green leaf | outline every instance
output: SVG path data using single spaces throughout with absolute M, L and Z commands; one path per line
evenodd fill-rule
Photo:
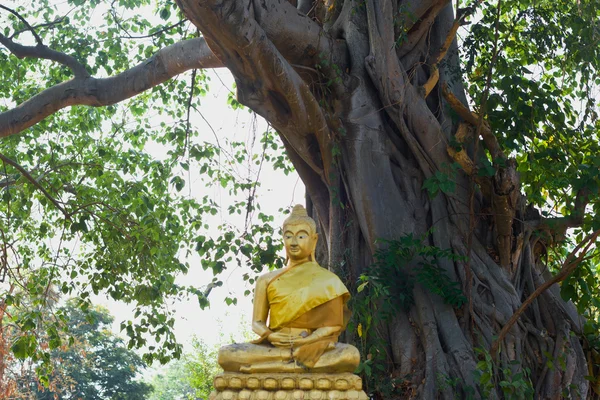
M 363 291 L 366 286 L 366 285 L 370 282 L 366 281 L 362 283 L 357 287 L 357 292 L 359 293 Z
M 171 14 L 170 10 L 166 7 L 160 11 L 160 17 L 164 20 L 168 20 Z
M 34 335 L 29 334 L 20 336 L 11 346 L 11 350 L 17 359 L 23 360 L 34 355 L 37 345 L 37 341 Z
M 429 197 L 433 199 L 434 198 L 435 198 L 439 191 L 439 183 L 435 176 L 424 180 L 422 187 L 422 189 L 426 189 L 429 194 Z
M 567 301 L 578 298 L 577 297 L 577 293 L 575 287 L 571 284 L 566 282 L 566 281 L 562 284 L 560 293 L 563 300 Z

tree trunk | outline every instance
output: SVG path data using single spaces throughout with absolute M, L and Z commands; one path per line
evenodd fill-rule
M 437 257 L 435 261 L 447 279 L 459 283 L 467 300 L 464 306 L 455 307 L 418 280 L 411 289 L 413 302 L 377 327 L 378 336 L 387 342 L 388 374 L 395 389 L 384 398 L 501 398 L 504 386 L 524 396 L 529 378 L 536 398 L 586 398 L 588 389 L 586 360 L 578 336 L 582 323 L 572 304 L 564 303 L 555 286 L 538 297 L 500 343 L 500 352 L 493 361 L 488 352 L 496 335 L 529 295 L 547 279 L 541 257 L 542 239 L 535 231 L 545 224 L 521 195 L 515 161 L 504 155 L 485 121 L 468 110 L 459 70 L 459 57 L 454 34 L 463 17 L 456 19 L 450 2 L 435 0 L 341 0 L 328 2 L 265 0 L 177 0 L 181 9 L 202 33 L 212 51 L 235 76 L 239 101 L 263 116 L 279 131 L 289 156 L 305 184 L 310 203 L 326 239 L 328 259 L 320 261 L 340 274 L 354 290 L 360 275 L 373 270 L 377 251 L 406 236 L 425 237 L 424 245 L 449 250 L 459 258 Z M 482 154 L 492 158 L 495 170 L 486 176 L 477 173 Z M 420 260 L 401 267 L 406 276 L 413 276 Z M 439 190 L 435 197 L 422 188 L 434 182 Z M 491 368 L 493 373 L 489 383 L 484 373 Z M 446 176 L 450 186 L 442 186 Z M 390 287 L 403 283 L 390 281 Z

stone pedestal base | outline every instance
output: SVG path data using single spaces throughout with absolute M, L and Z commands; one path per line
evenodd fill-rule
M 214 378 L 214 390 L 208 400 L 335 400 L 368 400 L 368 397 L 362 389 L 362 382 L 359 376 L 349 373 L 326 374 L 316 373 L 268 373 L 258 374 L 222 373 Z

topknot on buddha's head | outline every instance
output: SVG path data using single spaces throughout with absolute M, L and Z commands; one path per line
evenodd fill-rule
M 316 233 L 316 225 L 315 220 L 308 216 L 307 211 L 304 206 L 298 204 L 294 206 L 290 215 L 283 223 L 284 231 L 286 226 L 291 225 L 297 225 L 301 223 L 305 223 L 309 225 L 312 234 Z

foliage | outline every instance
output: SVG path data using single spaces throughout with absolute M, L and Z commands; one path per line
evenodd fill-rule
M 153 386 L 154 390 L 148 400 L 169 400 L 194 399 L 195 390 L 191 385 L 186 364 L 186 356 L 185 352 L 180 359 L 172 361 L 161 368 L 161 371 L 154 375 L 149 383 Z
M 216 362 L 218 349 L 217 347 L 210 348 L 203 342 L 198 340 L 194 340 L 193 345 L 193 352 L 188 357 L 185 365 L 191 387 L 194 388 L 196 398 L 208 398 L 210 393 L 213 389 L 213 377 L 222 370 Z
M 31 363 L 16 362 L 12 371 L 13 377 L 18 384 L 16 392 L 25 396 L 29 393 L 33 398 L 44 399 L 58 398 L 63 399 L 83 398 L 92 400 L 97 399 L 145 399 L 152 389 L 148 384 L 138 381 L 138 375 L 145 366 L 140 357 L 133 351 L 127 348 L 123 340 L 111 333 L 109 329 L 114 319 L 105 308 L 96 306 L 89 308 L 85 313 L 78 308 L 75 300 L 70 300 L 55 312 L 67 320 L 66 332 L 37 332 L 37 338 L 48 344 L 50 350 L 46 359 Z M 37 368 L 46 368 L 49 373 L 47 383 L 35 375 Z M 21 356 L 18 349 L 13 349 L 16 356 Z M 22 336 L 14 343 L 20 343 Z M 14 334 L 19 335 L 18 331 L 14 329 Z
M 271 217 L 261 212 L 256 200 L 260 171 L 265 161 L 289 174 L 293 170 L 281 151 L 282 145 L 272 130 L 256 134 L 247 142 L 230 142 L 202 134 L 190 120 L 201 117 L 202 96 L 209 90 L 210 79 L 202 70 L 182 75 L 131 100 L 101 108 L 75 107 L 56 113 L 17 136 L 3 138 L 0 151 L 5 159 L 0 167 L 1 192 L 0 215 L 3 248 L 0 299 L 15 311 L 7 321 L 20 329 L 19 338 L 11 345 L 17 359 L 46 360 L 50 352 L 36 332 L 47 331 L 50 350 L 59 346 L 58 335 L 69 321 L 59 313 L 55 319 L 42 312 L 51 302 L 49 291 L 57 291 L 59 295 L 79 298 L 72 305 L 85 313 L 91 308 L 90 296 L 102 293 L 134 306 L 135 318 L 120 325 L 128 338 L 128 347 L 145 348 L 144 360 L 165 362 L 182 354 L 173 332 L 174 317 L 167 305 L 186 296 L 196 297 L 201 307 L 207 307 L 210 290 L 222 284 L 219 275 L 230 265 L 250 266 L 245 278 L 251 282 L 260 270 L 282 265 L 277 253 L 281 249 Z M 172 1 L 131 0 L 112 2 L 70 0 L 66 3 L 42 0 L 34 8 L 16 5 L 14 9 L 31 24 L 47 46 L 74 56 L 96 76 L 112 76 L 138 64 L 162 47 L 197 35 Z M 43 89 L 71 78 L 69 70 L 53 63 L 26 58 L 18 61 L 0 48 L 0 80 L 17 84 L 0 87 L 0 113 Z M 33 38 L 19 18 L 3 9 L 0 13 L 2 34 L 26 45 Z M 202 268 L 213 271 L 214 281 L 191 285 L 178 283 L 191 267 L 189 260 L 193 256 L 202 256 Z M 246 215 L 246 224 L 242 230 L 222 221 L 214 238 L 208 232 L 217 215 Z M 231 205 L 220 205 L 204 189 L 201 196 L 192 196 L 200 187 L 222 189 L 235 198 Z M 256 138 L 258 151 L 252 146 Z
M 475 377 L 481 388 L 483 393 L 486 398 L 491 398 L 496 382 L 500 387 L 506 400 L 518 400 L 533 399 L 535 392 L 530 377 L 530 372 L 528 368 L 523 368 L 520 361 L 515 360 L 509 363 L 507 367 L 502 369 L 501 374 L 497 374 L 498 367 L 493 361 L 489 352 L 481 348 L 474 348 L 480 359 L 474 372 Z M 499 379 L 499 383 L 494 381 Z
M 493 400 L 498 399 L 495 390 L 496 385 L 500 387 L 502 392 L 502 398 L 508 400 L 529 400 L 534 399 L 535 391 L 530 376 L 530 370 L 523 367 L 521 362 L 516 360 L 509 362 L 507 367 L 501 368 L 494 362 L 489 352 L 481 347 L 474 348 L 479 360 L 473 373 L 475 379 L 483 398 Z M 455 393 L 456 399 L 472 400 L 476 398 L 473 394 L 477 392 L 470 386 L 464 387 L 459 391 L 460 381 L 446 376 L 438 376 L 438 387 L 442 389 L 449 388 Z
M 352 299 L 353 320 L 348 329 L 356 332 L 359 338 L 362 360 L 356 372 L 361 373 L 367 378 L 365 383 L 368 391 L 376 391 L 386 398 L 402 389 L 402 377 L 392 379 L 388 376 L 386 366 L 389 361 L 385 336 L 378 330 L 395 315 L 399 309 L 409 310 L 414 303 L 414 287 L 417 283 L 430 292 L 441 297 L 444 302 L 457 308 L 461 307 L 467 302 L 458 283 L 451 280 L 438 262 L 443 259 L 457 262 L 464 261 L 463 257 L 457 256 L 450 250 L 427 245 L 428 235 L 418 239 L 410 234 L 393 241 L 381 240 L 382 247 L 377 251 L 375 261 L 366 273 L 360 276 L 357 289 L 358 294 Z
M 221 370 L 217 363 L 218 346 L 210 347 L 200 339 L 194 338 L 192 345 L 192 351 L 184 353 L 181 359 L 172 362 L 161 368 L 159 374 L 155 375 L 150 382 L 154 388 L 154 391 L 149 400 L 167 400 L 208 398 L 210 393 L 213 389 L 213 379 Z
M 543 209 L 546 214 L 569 215 L 574 209 L 576 196 L 579 189 L 586 187 L 595 195 L 590 197 L 589 209 L 596 211 L 588 214 L 583 226 L 584 230 L 600 228 L 598 189 L 600 185 L 600 150 L 598 109 L 594 98 L 600 84 L 600 48 L 597 44 L 600 36 L 598 21 L 600 9 L 596 0 L 570 1 L 515 1 L 483 2 L 480 17 L 472 26 L 461 48 L 467 77 L 467 88 L 470 96 L 475 99 L 480 98 L 486 87 L 490 88 L 489 100 L 483 105 L 491 128 L 496 133 L 502 148 L 516 157 L 524 193 L 529 201 Z M 498 53 L 488 84 L 487 75 L 494 50 L 494 33 L 498 29 Z
M 440 191 L 444 193 L 453 193 L 455 190 L 456 182 L 456 172 L 459 167 L 458 163 L 453 163 L 448 167 L 444 170 L 436 171 L 434 175 L 427 179 L 423 183 L 423 189 L 427 190 L 428 193 L 431 198 L 434 198 Z

